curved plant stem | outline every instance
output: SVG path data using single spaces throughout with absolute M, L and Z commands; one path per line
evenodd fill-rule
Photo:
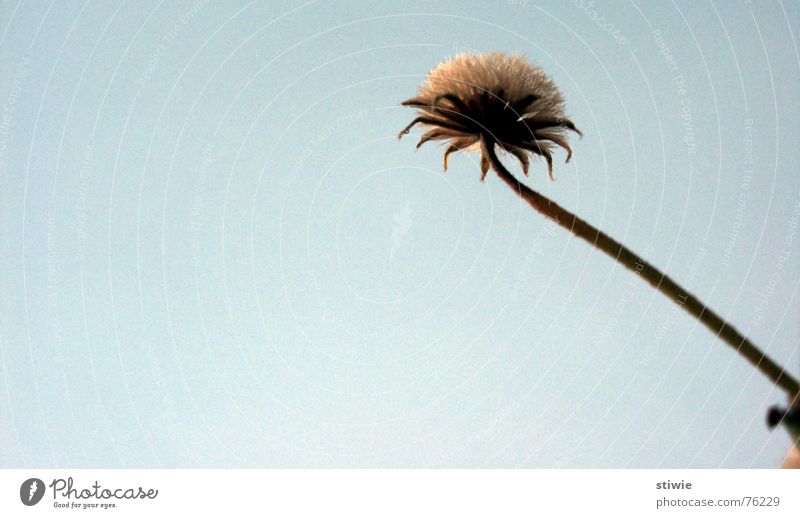
M 498 158 L 494 148 L 497 143 L 492 137 L 485 135 L 481 139 L 482 152 L 488 159 L 500 178 L 536 210 L 611 257 L 626 268 L 637 273 L 652 286 L 669 298 L 693 316 L 744 357 L 774 383 L 785 391 L 792 401 L 800 392 L 800 383 L 738 331 L 705 305 L 696 297 L 660 271 L 647 263 L 628 248 L 559 205 L 520 182 L 508 171 Z

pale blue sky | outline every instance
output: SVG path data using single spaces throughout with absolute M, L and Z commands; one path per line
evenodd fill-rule
M 800 370 L 799 224 L 800 212 L 800 76 L 798 4 L 774 2 L 570 2 L 200 2 L 2 2 L 0 24 L 0 466 L 16 467 L 775 467 L 790 446 L 787 434 L 765 429 L 764 412 L 784 396 L 703 327 L 606 257 L 543 220 L 492 174 L 481 184 L 474 155 L 453 156 L 448 174 L 441 174 L 441 150 L 432 144 L 414 152 L 415 133 L 399 143 L 395 135 L 414 115 L 397 103 L 413 95 L 426 72 L 446 57 L 465 50 L 521 52 L 552 75 L 566 97 L 570 116 L 585 133 L 568 165 L 559 154 L 554 183 L 538 163 L 528 183 L 623 241 L 684 284 L 794 372 Z

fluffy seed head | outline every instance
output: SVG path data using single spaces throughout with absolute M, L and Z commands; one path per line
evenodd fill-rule
M 540 67 L 533 66 L 518 54 L 508 55 L 498 52 L 480 54 L 460 54 L 443 62 L 431 71 L 421 86 L 417 96 L 401 104 L 417 108 L 419 116 L 400 133 L 400 138 L 416 124 L 423 124 L 428 130 L 419 141 L 417 147 L 430 140 L 447 140 L 450 144 L 444 154 L 444 167 L 446 171 L 448 156 L 455 151 L 481 149 L 488 145 L 497 146 L 519 159 L 527 176 L 530 154 L 545 159 L 552 179 L 552 153 L 554 145 L 566 149 L 568 162 L 572 152 L 565 135 L 568 130 L 581 133 L 565 115 L 564 101 L 555 84 Z M 482 179 L 491 165 L 484 152 L 481 161 Z

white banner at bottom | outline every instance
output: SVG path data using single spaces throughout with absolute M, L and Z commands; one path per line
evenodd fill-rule
M 635 516 L 741 516 L 800 517 L 800 470 L 345 470 L 205 469 L 143 470 L 45 470 L 7 469 L 0 471 L 0 517 L 49 516 L 92 517 L 165 516 L 263 516 L 434 517 Z

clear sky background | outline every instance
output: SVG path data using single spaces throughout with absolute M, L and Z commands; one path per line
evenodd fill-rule
M 438 62 L 460 51 L 519 51 L 544 68 L 561 86 L 570 116 L 584 133 L 570 165 L 558 154 L 554 183 L 539 162 L 527 182 L 622 241 L 685 285 L 796 374 L 800 369 L 800 236 L 800 56 L 800 8 L 796 2 L 538 2 L 533 0 L 476 2 L 200 2 L 3 2 L 0 13 L 0 464 L 4 467 L 777 467 L 791 444 L 784 430 L 767 431 L 764 413 L 785 396 L 704 327 L 608 258 L 544 220 L 492 174 L 481 184 L 475 155 L 452 156 L 449 173 L 442 174 L 442 149 L 430 144 L 415 153 L 416 132 L 399 143 L 395 135 L 414 115 L 400 105 Z

